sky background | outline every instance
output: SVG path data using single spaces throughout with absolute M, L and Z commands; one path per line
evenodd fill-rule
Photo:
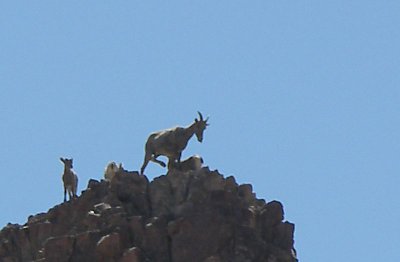
M 217 169 L 226 176 L 234 175 L 238 183 L 251 183 L 258 198 L 281 201 L 285 208 L 285 219 L 296 224 L 295 245 L 300 261 L 311 262 L 364 261 L 399 261 L 400 205 L 399 191 L 400 179 L 400 58 L 400 1 L 343 1 L 144 1 L 0 1 L 0 167 L 2 171 L 0 197 L 0 228 L 9 222 L 24 224 L 30 215 L 46 211 L 63 200 L 62 174 L 63 166 L 58 157 L 73 157 L 75 169 L 79 176 L 79 191 L 84 190 L 89 179 L 102 179 L 105 165 L 112 160 L 123 163 L 127 170 L 139 170 L 144 156 L 144 143 L 151 132 L 179 125 L 190 125 L 199 111 L 210 118 L 202 145 L 193 138 L 183 153 L 184 158 L 196 153 L 200 154 L 211 169 Z M 145 172 L 151 180 L 167 171 L 151 162 Z

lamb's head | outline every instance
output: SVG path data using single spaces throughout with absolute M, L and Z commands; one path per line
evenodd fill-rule
M 203 164 L 204 164 L 204 162 L 203 158 L 199 155 L 195 155 L 190 158 L 193 159 L 194 163 L 194 167 L 193 165 L 194 170 L 199 170 L 201 169 Z
M 106 167 L 106 170 L 117 170 L 118 168 L 118 167 L 116 163 L 117 162 L 111 161 L 113 162 L 108 163 Z
M 116 173 L 120 171 L 119 167 L 115 162 L 112 162 L 108 163 L 105 169 L 104 174 L 104 178 L 107 180 L 111 181 L 116 174 Z M 121 166 L 122 168 L 122 164 L 120 164 Z
M 73 159 L 71 158 L 72 159 L 63 158 L 61 157 L 60 159 L 64 164 L 66 168 L 71 169 L 73 168 Z
M 209 118 L 208 119 L 208 116 L 206 120 L 204 120 L 202 115 L 199 111 L 198 113 L 199 115 L 199 119 L 197 119 L 196 117 L 195 122 L 196 127 L 195 134 L 199 142 L 202 142 L 203 138 L 203 133 L 206 128 L 209 124 L 207 122 Z

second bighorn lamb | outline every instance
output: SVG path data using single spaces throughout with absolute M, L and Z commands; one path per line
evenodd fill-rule
M 169 161 L 168 164 L 170 168 L 175 163 L 180 163 L 181 155 L 183 150 L 185 149 L 190 138 L 195 134 L 199 142 L 202 142 L 203 138 L 203 133 L 208 125 L 208 118 L 204 121 L 202 114 L 198 111 L 199 119 L 195 119 L 194 123 L 187 127 L 177 127 L 157 132 L 151 134 L 148 139 L 145 146 L 145 155 L 144 162 L 141 168 L 141 174 L 143 174 L 146 167 L 149 161 L 152 161 L 164 167 L 166 166 L 164 162 L 156 159 L 158 156 L 162 155 L 168 157 Z
M 61 157 L 60 159 L 64 164 L 64 172 L 62 178 L 64 186 L 64 203 L 66 200 L 66 196 L 68 192 L 69 197 L 69 201 L 70 200 L 78 195 L 75 193 L 77 192 L 78 180 L 78 178 L 76 174 L 73 170 L 73 158 L 69 159 L 65 158 L 65 159 Z
M 174 164 L 173 168 L 183 172 L 196 171 L 200 170 L 201 169 L 204 162 L 202 157 L 198 155 L 194 155 L 179 163 L 174 163 Z
M 104 173 L 104 178 L 109 181 L 111 181 L 115 175 L 119 172 L 123 171 L 122 163 L 121 162 L 118 166 L 116 163 L 117 162 L 111 161 L 113 162 L 109 162 L 106 167 Z

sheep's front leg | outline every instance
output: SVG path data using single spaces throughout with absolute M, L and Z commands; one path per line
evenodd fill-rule
M 64 187 L 64 202 L 66 202 L 66 198 L 67 190 L 65 186 Z
M 146 153 L 145 156 L 144 162 L 141 168 L 140 174 L 142 174 L 143 176 L 144 172 L 144 171 L 146 167 L 151 159 L 151 156 Z
M 168 160 L 168 170 L 171 170 L 177 167 L 176 163 L 176 159 L 174 158 L 169 157 Z

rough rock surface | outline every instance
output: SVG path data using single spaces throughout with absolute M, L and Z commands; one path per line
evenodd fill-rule
M 283 205 L 277 201 L 267 202 L 256 198 L 249 184 L 238 185 L 233 176 L 225 178 L 216 171 L 210 171 L 207 167 L 200 170 L 185 173 L 174 171 L 155 179 L 150 183 L 146 177 L 134 172 L 123 171 L 117 174 L 111 182 L 90 180 L 87 188 L 80 197 L 52 208 L 48 212 L 29 217 L 26 225 L 9 224 L 0 231 L 0 261 L 10 262 L 25 261 L 80 261 L 187 262 L 221 262 L 225 261 L 234 262 L 258 261 L 275 262 L 290 262 L 297 261 L 293 245 L 294 224 L 284 221 Z

